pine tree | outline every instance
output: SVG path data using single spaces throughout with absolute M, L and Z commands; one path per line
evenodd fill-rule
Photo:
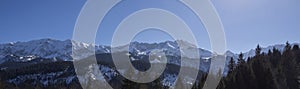
M 238 63 L 240 65 L 245 63 L 245 61 L 243 57 L 244 57 L 242 52 L 239 54 Z
M 272 53 L 270 49 L 268 51 L 268 56 L 272 56 Z
M 255 52 L 257 56 L 260 55 L 261 51 L 261 48 L 258 43 L 256 50 L 255 51 Z
M 297 44 L 293 46 L 293 51 L 298 51 L 299 49 L 299 44 L 298 46 Z
M 297 67 L 296 57 L 297 56 L 293 55 L 293 53 L 291 49 L 291 45 L 287 42 L 286 41 L 286 45 L 284 50 L 282 59 L 283 63 L 282 62 L 283 70 L 284 74 L 286 78 L 287 85 L 290 89 L 294 89 L 298 87 L 297 84 L 296 65 Z
M 295 58 L 298 64 L 299 62 L 300 64 L 300 50 L 299 45 L 294 45 L 292 51 L 293 49 L 294 54 L 296 58 Z
M 291 46 L 288 41 L 286 42 L 285 51 L 290 51 L 291 50 Z
M 260 56 L 259 55 L 253 59 L 252 68 L 254 75 L 256 79 L 257 80 L 255 80 L 257 84 L 259 89 L 276 89 L 276 86 L 274 86 L 275 84 L 273 80 L 274 80 L 272 73 L 269 66 L 267 66 L 266 62 L 263 62 L 265 61 L 261 59 L 265 59 L 264 58 L 263 54 L 262 56 Z
M 229 71 L 228 74 L 233 72 L 235 68 L 235 62 L 232 56 L 229 62 L 229 66 L 228 64 Z

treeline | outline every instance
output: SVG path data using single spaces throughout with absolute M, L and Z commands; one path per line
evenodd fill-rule
M 254 57 L 250 57 L 246 59 L 244 58 L 242 53 L 240 54 L 239 55 L 238 62 L 235 62 L 232 57 L 231 59 L 228 66 L 229 67 L 229 71 L 227 76 L 222 78 L 222 79 L 217 89 L 300 89 L 300 85 L 298 81 L 300 80 L 300 64 L 299 66 L 300 58 L 300 52 L 299 45 L 291 45 L 287 42 L 283 51 L 282 52 L 275 48 L 272 48 L 274 49 L 268 51 L 268 53 L 262 53 L 261 50 L 260 46 L 258 45 L 255 51 L 256 55 Z

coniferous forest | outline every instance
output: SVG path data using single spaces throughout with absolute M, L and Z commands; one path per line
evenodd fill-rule
M 300 52 L 299 45 L 294 45 L 292 46 L 287 42 L 283 52 L 281 52 L 278 50 L 274 48 L 273 49 L 268 51 L 268 53 L 262 53 L 261 50 L 261 46 L 260 48 L 259 44 L 255 50 L 256 55 L 254 57 L 250 57 L 246 59 L 244 58 L 242 53 L 240 54 L 237 62 L 235 62 L 233 58 L 230 59 L 228 67 L 229 71 L 227 76 L 223 77 L 218 86 L 217 89 L 300 89 L 300 56 Z M 194 89 L 202 89 L 200 88 L 204 86 L 203 81 L 200 82 L 202 83 L 198 85 L 200 86 L 194 86 Z

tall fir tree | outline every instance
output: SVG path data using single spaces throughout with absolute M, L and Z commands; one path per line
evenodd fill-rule
M 259 43 L 256 48 L 255 53 L 257 56 L 261 54 L 261 46 L 260 48 Z
M 286 51 L 290 51 L 291 50 L 291 46 L 289 42 L 287 40 L 286 45 L 284 49 Z
M 229 63 L 228 67 L 229 69 L 229 73 L 232 73 L 234 71 L 236 64 L 235 66 L 235 62 L 233 58 L 234 57 L 231 57 Z
M 245 63 L 245 62 L 243 53 L 242 52 L 239 54 L 238 63 L 240 65 Z

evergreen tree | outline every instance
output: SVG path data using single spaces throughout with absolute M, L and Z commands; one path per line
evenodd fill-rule
M 297 44 L 293 46 L 293 51 L 298 51 L 299 49 L 299 44 L 298 46 Z
M 258 44 L 257 47 L 255 51 L 256 56 L 257 55 L 260 55 L 261 51 L 261 48 Z
M 298 64 L 299 62 L 300 64 L 300 50 L 299 45 L 294 45 L 292 50 L 293 50 L 295 57 L 295 58 Z
M 244 57 L 242 52 L 239 54 L 238 63 L 240 65 L 245 63 L 245 61 L 243 57 Z
M 268 51 L 268 56 L 272 56 L 272 53 L 270 49 Z
M 229 62 L 229 66 L 228 64 L 229 71 L 228 74 L 233 72 L 235 68 L 235 62 L 232 56 Z
M 290 51 L 291 50 L 291 46 L 288 41 L 286 42 L 285 51 Z
M 296 71 L 297 71 L 296 67 L 297 68 L 296 56 L 294 55 L 293 54 L 292 49 L 291 51 L 291 46 L 287 41 L 286 44 L 284 51 L 285 50 L 283 53 L 282 62 L 283 60 L 282 65 L 284 74 L 286 78 L 287 85 L 290 89 L 294 89 L 298 88 L 297 81 L 297 76 L 298 78 Z
M 266 62 L 263 61 L 265 60 L 261 60 L 265 58 L 262 56 L 258 56 L 253 59 L 253 63 L 250 65 L 252 65 L 252 69 L 256 80 L 255 80 L 257 84 L 259 89 L 277 89 L 273 80 L 274 80 L 272 73 L 269 66 L 267 66 Z

